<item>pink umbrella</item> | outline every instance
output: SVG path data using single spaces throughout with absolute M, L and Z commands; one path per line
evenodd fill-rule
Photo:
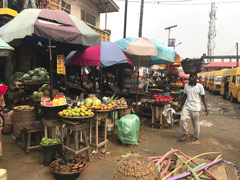
M 88 48 L 83 51 L 71 52 L 66 58 L 66 64 L 68 64 L 76 66 L 97 66 L 106 67 L 125 62 L 129 63 L 130 65 L 134 67 L 133 63 L 121 49 L 121 48 L 116 45 L 115 43 L 102 41 L 100 46 L 92 46 Z

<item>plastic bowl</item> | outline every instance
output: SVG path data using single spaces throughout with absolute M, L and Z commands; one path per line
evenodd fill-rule
M 54 176 L 55 179 L 58 180 L 74 180 L 78 178 L 80 174 L 80 172 L 69 174 L 60 174 L 52 172 Z

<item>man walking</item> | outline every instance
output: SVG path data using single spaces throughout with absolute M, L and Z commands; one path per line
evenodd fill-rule
M 199 139 L 200 129 L 199 119 L 201 108 L 201 101 L 203 102 L 205 109 L 205 114 L 208 115 L 208 111 L 205 99 L 205 92 L 203 86 L 199 83 L 197 81 L 197 74 L 191 74 L 189 78 L 189 83 L 185 85 L 184 90 L 184 96 L 183 100 L 179 109 L 181 110 L 182 108 L 180 123 L 180 132 L 181 134 L 180 141 L 185 141 L 188 136 L 187 120 L 190 119 L 192 120 L 192 123 L 194 130 L 192 141 L 195 141 Z

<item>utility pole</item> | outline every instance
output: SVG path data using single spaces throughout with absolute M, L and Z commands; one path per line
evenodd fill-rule
M 236 49 L 237 55 L 236 53 L 237 57 L 236 62 L 236 67 L 240 66 L 238 65 L 239 61 L 238 52 L 238 41 L 236 44 Z
M 141 0 L 140 14 L 139 28 L 139 35 L 137 36 L 142 37 L 142 26 L 143 22 L 142 24 L 143 19 L 143 15 L 144 5 L 144 0 Z
M 125 0 L 125 9 L 124 22 L 124 29 L 123 38 L 126 38 L 126 34 L 127 20 L 127 14 L 128 4 L 128 0 Z

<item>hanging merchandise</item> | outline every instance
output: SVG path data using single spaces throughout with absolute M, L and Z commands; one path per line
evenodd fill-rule
M 57 74 L 61 74 L 65 75 L 66 73 L 65 63 L 65 59 L 64 55 L 57 55 Z

